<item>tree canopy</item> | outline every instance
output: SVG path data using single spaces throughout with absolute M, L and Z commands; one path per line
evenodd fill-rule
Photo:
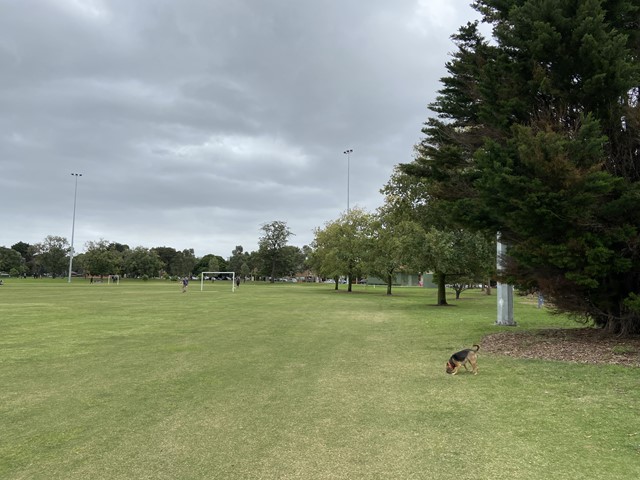
M 276 277 L 287 272 L 288 265 L 285 255 L 287 243 L 289 238 L 293 234 L 284 221 L 272 221 L 261 226 L 263 233 L 259 240 L 259 248 L 258 253 L 263 263 L 264 272 L 271 277 L 271 282 L 274 282 Z
M 314 230 L 315 238 L 313 243 L 314 251 L 310 262 L 321 276 L 334 278 L 337 290 L 339 276 L 345 276 L 347 281 L 347 291 L 351 292 L 353 283 L 362 275 L 365 267 L 365 262 L 371 251 L 371 228 L 373 220 L 373 216 L 360 208 L 352 208 L 344 213 L 336 220 L 326 223 L 324 228 L 318 228 Z
M 630 0 L 476 0 L 474 6 L 494 29 L 491 43 L 481 36 L 477 22 L 464 25 L 453 38 L 458 48 L 447 65 L 448 75 L 442 79 L 442 88 L 431 108 L 436 114 L 423 125 L 424 138 L 416 147 L 416 159 L 401 170 L 426 186 L 422 194 L 458 225 L 494 234 L 500 232 L 510 251 L 504 274 L 514 284 L 540 289 L 558 310 L 574 314 L 616 333 L 640 333 L 640 304 L 634 294 L 640 290 L 640 178 L 639 159 L 640 147 L 638 2 Z

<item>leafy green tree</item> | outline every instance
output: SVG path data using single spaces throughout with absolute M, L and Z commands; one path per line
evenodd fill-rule
M 261 256 L 258 251 L 251 251 L 248 256 L 247 263 L 250 271 L 250 275 L 251 275 L 255 278 L 259 276 L 262 270 L 262 260 Z
M 302 272 L 307 272 L 312 271 L 311 261 L 311 257 L 313 250 L 311 246 L 309 245 L 303 245 L 302 250 L 304 257 L 303 263 L 300 270 Z
M 123 254 L 115 248 L 115 245 L 103 239 L 96 241 L 90 241 L 85 244 L 85 252 L 82 261 L 82 265 L 86 272 L 92 275 L 98 275 L 103 276 L 122 273 L 123 261 Z
M 153 247 L 151 250 L 156 253 L 163 263 L 163 269 L 165 273 L 171 273 L 171 265 L 175 256 L 176 256 L 178 252 L 174 248 L 170 247 L 162 247 Z
M 33 252 L 33 248 L 30 244 L 23 242 L 18 242 L 10 247 L 12 249 L 19 252 L 22 257 L 24 261 L 23 268 L 24 266 L 23 273 L 34 273 L 35 267 L 35 262 Z
M 251 270 L 248 263 L 246 263 L 246 262 L 242 264 L 240 270 L 240 275 L 245 279 L 251 274 Z
M 49 235 L 40 243 L 35 244 L 33 250 L 35 258 L 36 266 L 39 274 L 48 273 L 54 276 L 63 276 L 68 271 L 68 267 L 70 246 L 66 238 L 58 236 Z
M 131 249 L 125 250 L 123 254 L 123 272 L 129 277 L 135 277 L 154 278 L 159 276 L 164 264 L 156 252 L 141 246 Z
M 18 275 L 24 272 L 25 266 L 24 267 L 25 262 L 23 258 L 19 252 L 11 248 L 0 247 L 0 272 L 6 272 L 12 275 Z
M 240 274 L 242 265 L 249 262 L 249 253 L 245 252 L 242 246 L 236 246 L 231 255 L 229 259 L 228 265 L 229 271 L 235 272 L 237 276 Z
M 327 222 L 323 228 L 317 228 L 313 231 L 315 236 L 312 245 L 312 253 L 310 257 L 309 262 L 313 270 L 322 278 L 333 278 L 335 281 L 334 289 L 338 290 L 338 280 L 340 276 L 344 271 L 344 266 L 341 261 L 338 254 L 340 247 L 340 240 L 342 236 L 340 232 L 340 225 L 336 222 Z
M 550 3 L 537 0 L 475 0 L 474 6 L 493 27 L 493 41 L 485 41 L 475 24 L 464 25 L 454 37 L 458 48 L 447 65 L 448 75 L 442 81 L 443 87 L 431 108 L 436 115 L 425 123 L 423 141 L 416 147 L 417 157 L 402 170 L 426 186 L 424 196 L 429 197 L 437 210 L 446 213 L 464 228 L 481 230 L 493 235 L 498 231 L 509 247 L 509 258 L 504 272 L 506 279 L 519 285 L 539 288 L 558 310 L 582 317 L 621 335 L 640 332 L 640 307 L 631 296 L 640 289 L 640 244 L 637 240 L 640 221 L 640 111 L 638 106 L 640 78 L 638 19 L 640 5 L 634 0 L 558 0 Z
M 169 271 L 172 275 L 183 276 L 192 276 L 197 260 L 193 249 L 185 249 L 176 253 L 171 260 L 169 267 Z
M 130 247 L 129 246 L 125 244 L 121 244 L 117 242 L 112 242 L 108 244 L 109 249 L 117 251 L 121 253 L 123 253 L 130 249 Z
M 347 290 L 351 293 L 353 281 L 362 275 L 370 245 L 370 234 L 374 217 L 360 208 L 352 208 L 338 219 L 332 222 L 328 222 L 323 229 L 316 229 L 313 245 L 314 251 L 311 262 L 316 271 L 325 277 L 332 277 L 335 281 L 341 276 L 347 277 Z M 338 288 L 337 280 L 334 288 Z
M 220 271 L 220 262 L 218 258 L 214 256 L 213 256 L 209 259 L 207 267 L 208 266 L 209 271 L 213 272 Z
M 292 233 L 285 222 L 281 221 L 274 221 L 270 223 L 266 223 L 261 226 L 263 233 L 258 242 L 259 248 L 258 253 L 263 263 L 263 270 L 265 274 L 270 276 L 270 281 L 275 283 L 275 278 L 286 273 L 286 267 L 284 255 L 288 240 Z
M 27 243 L 21 241 L 11 246 L 11 250 L 12 249 L 20 253 L 20 254 L 26 262 L 27 261 L 27 257 L 29 254 L 29 249 L 30 245 Z
M 194 275 L 199 275 L 203 272 L 207 271 L 211 272 L 220 271 L 227 271 L 227 263 L 223 257 L 212 254 L 207 254 L 197 260 L 193 270 Z
M 392 286 L 395 274 L 404 270 L 412 263 L 416 255 L 416 246 L 423 233 L 422 229 L 417 223 L 410 221 L 396 221 L 393 216 L 381 214 L 373 219 L 365 250 L 364 261 L 365 265 L 364 269 L 367 274 L 377 276 L 385 280 L 387 287 L 387 295 L 392 295 Z
M 418 265 L 423 265 L 433 272 L 434 283 L 438 286 L 437 305 L 447 305 L 446 294 L 446 285 L 464 279 L 481 276 L 491 268 L 495 258 L 495 244 L 487 240 L 482 233 L 463 230 L 443 230 L 434 228 L 425 232 L 421 243 L 422 247 L 417 250 Z
M 385 196 L 385 204 L 380 210 L 381 214 L 394 229 L 403 228 L 403 234 L 391 236 L 395 242 L 396 263 L 405 263 L 415 271 L 431 271 L 434 275 L 434 281 L 438 287 L 438 305 L 447 305 L 446 294 L 446 285 L 467 278 L 487 277 L 493 270 L 495 263 L 495 242 L 482 234 L 457 227 L 450 217 L 449 212 L 436 208 L 442 205 L 432 201 L 426 190 L 427 184 L 404 173 L 400 169 L 396 169 L 390 180 L 381 191 Z M 400 235 L 402 242 L 393 238 Z
M 292 277 L 296 276 L 296 274 L 303 271 L 306 257 L 302 249 L 296 246 L 287 245 L 283 248 L 282 255 L 282 271 L 285 276 Z

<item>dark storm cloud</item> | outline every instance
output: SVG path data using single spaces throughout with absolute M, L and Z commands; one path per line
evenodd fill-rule
M 2 205 L 0 245 L 41 241 L 47 234 L 70 237 L 74 180 L 70 172 L 79 172 L 75 246 L 80 252 L 85 242 L 100 238 L 135 245 L 195 248 L 197 254 L 214 253 L 227 256 L 236 244 L 255 250 L 261 224 L 283 219 L 296 235 L 290 242 L 300 246 L 311 241 L 313 228 L 338 217 L 346 209 L 347 167 L 343 149 L 354 148 L 350 163 L 350 203 L 373 211 L 382 201 L 378 191 L 388 179 L 395 164 L 409 160 L 436 91 L 451 44 L 448 36 L 474 15 L 464 0 L 380 1 L 309 1 L 110 0 L 0 0 L 0 154 Z

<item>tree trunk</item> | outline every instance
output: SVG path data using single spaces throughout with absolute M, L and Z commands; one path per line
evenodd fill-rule
M 387 278 L 387 295 L 392 295 L 392 276 L 390 273 Z
M 338 288 L 339 282 L 339 276 L 335 276 L 334 278 L 334 282 L 335 286 L 334 288 L 337 292 Z
M 271 278 L 270 283 L 275 283 L 275 278 L 276 264 L 275 257 L 272 261 L 272 265 Z
M 448 305 L 446 298 L 445 275 L 444 273 L 435 272 L 433 276 L 437 278 L 436 279 L 438 287 L 437 298 L 437 305 L 443 306 Z

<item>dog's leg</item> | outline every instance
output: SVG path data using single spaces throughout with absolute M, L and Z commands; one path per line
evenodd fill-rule
M 472 368 L 473 374 L 476 375 L 478 374 L 477 358 L 473 357 L 475 358 L 471 358 L 470 361 Z

